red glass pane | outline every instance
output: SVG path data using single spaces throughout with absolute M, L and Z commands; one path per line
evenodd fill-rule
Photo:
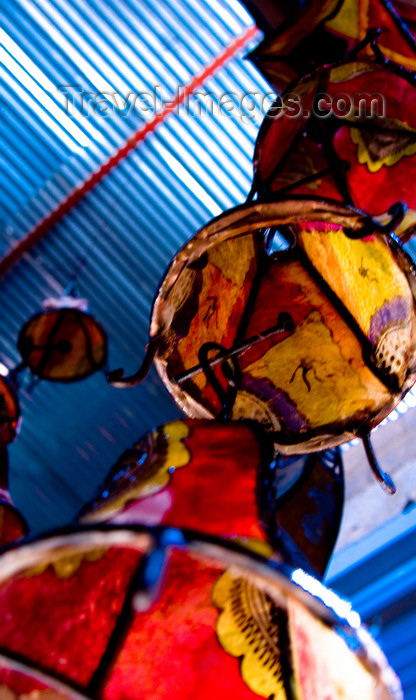
M 234 423 L 222 424 L 205 421 L 186 420 L 165 424 L 144 438 L 124 454 L 112 469 L 97 498 L 84 511 L 83 520 L 99 520 L 120 514 L 114 522 L 137 522 L 151 525 L 162 524 L 198 530 L 206 533 L 230 537 L 264 538 L 264 533 L 259 524 L 256 497 L 256 486 L 259 470 L 266 468 L 273 459 L 273 451 L 270 441 L 262 437 L 262 433 L 246 425 Z
M 106 648 L 110 636 L 122 607 L 130 580 L 138 565 L 140 555 L 134 551 L 111 548 L 106 551 L 90 551 L 83 555 L 82 551 L 60 559 L 57 563 L 41 565 L 28 570 L 21 575 L 0 586 L 0 646 L 18 654 L 45 669 L 59 673 L 65 678 L 83 685 L 88 683 Z
M 354 648 L 359 645 L 362 662 L 320 617 L 337 622 L 338 618 L 316 593 L 312 597 L 302 589 L 312 584 L 316 592 L 321 584 L 307 576 L 300 589 L 266 559 L 254 559 L 229 545 L 225 548 L 219 540 L 188 540 L 177 530 L 148 533 L 132 528 L 111 528 L 56 535 L 6 552 L 0 556 L 0 645 L 5 653 L 16 654 L 29 668 L 19 670 L 0 656 L 0 681 L 13 692 L 36 687 L 42 692 L 55 685 L 39 673 L 48 668 L 53 676 L 89 697 L 119 700 L 157 700 L 202 698 L 259 697 L 287 700 L 295 695 L 307 700 L 347 697 L 351 700 L 402 700 L 400 686 L 380 651 L 374 654 L 374 642 L 359 641 L 356 631 L 349 625 L 350 607 L 337 600 L 338 616 L 343 608 L 347 617 L 343 620 L 345 635 L 352 634 Z M 30 666 L 39 664 L 39 672 L 33 671 L 33 685 L 15 674 L 31 677 Z M 368 662 L 370 647 L 373 661 L 370 672 Z M 165 546 L 175 540 L 182 545 Z M 134 587 L 129 586 L 134 570 Z

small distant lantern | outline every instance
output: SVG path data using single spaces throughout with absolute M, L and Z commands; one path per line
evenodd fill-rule
M 222 698 L 302 698 L 347 697 L 351 700 L 403 700 L 400 682 L 352 608 L 308 574 L 215 538 L 182 532 L 178 529 L 112 525 L 104 529 L 94 526 L 36 540 L 0 554 L 0 683 L 6 698 L 23 686 L 27 694 L 36 689 L 36 698 L 54 690 L 62 700 L 76 697 L 133 700 L 157 696 L 161 700 L 176 700 Z
M 59 299 L 47 299 L 43 305 L 45 310 L 30 318 L 21 329 L 18 340 L 18 348 L 23 360 L 23 366 L 27 366 L 35 376 L 41 379 L 58 382 L 74 382 L 84 379 L 103 367 L 107 358 L 107 341 L 105 332 L 101 326 L 87 311 L 88 305 L 87 300 L 66 296 Z

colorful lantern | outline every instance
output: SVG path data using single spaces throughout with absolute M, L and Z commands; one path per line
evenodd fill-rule
M 389 59 L 411 70 L 416 71 L 416 44 L 411 32 L 401 19 L 389 0 L 315 0 L 309 0 L 300 11 L 293 15 L 275 32 L 267 34 L 264 40 L 250 55 L 252 61 L 278 93 L 287 88 L 292 82 L 309 73 L 319 66 L 338 61 L 351 51 L 357 51 L 364 43 L 364 51 L 371 55 L 371 48 L 365 45 L 368 32 L 378 28 L 380 33 L 379 45 L 382 52 Z
M 110 471 L 96 498 L 82 510 L 81 522 L 91 522 L 111 519 L 116 523 L 163 524 L 197 530 L 206 534 L 236 538 L 240 543 L 266 551 L 265 539 L 293 565 L 298 565 L 317 576 L 323 575 L 333 550 L 340 524 L 343 500 L 343 481 L 341 457 L 336 450 L 294 458 L 274 457 L 272 441 L 257 424 L 244 422 L 221 423 L 211 421 L 183 420 L 166 424 L 146 435 L 125 452 Z
M 404 218 L 396 233 L 406 241 L 414 232 L 416 224 L 416 193 L 412 183 L 416 175 L 416 77 L 391 62 L 386 65 L 360 60 L 323 68 L 296 84 L 280 97 L 265 119 L 259 133 L 254 154 L 254 190 L 260 198 L 287 196 L 287 192 L 332 198 L 359 207 L 375 217 L 386 211 L 397 201 L 405 202 L 408 208 Z
M 59 382 L 72 382 L 82 380 L 103 367 L 107 357 L 107 341 L 105 332 L 98 322 L 86 312 L 87 304 L 86 300 L 69 297 L 46 300 L 44 311 L 33 316 L 21 329 L 18 340 L 18 348 L 23 360 L 23 366 L 27 366 L 40 379 Z
M 399 243 L 362 212 L 327 201 L 297 198 L 238 207 L 213 220 L 191 239 L 174 259 L 165 276 L 153 305 L 146 370 L 153 353 L 158 373 L 178 404 L 189 416 L 197 418 L 230 417 L 257 420 L 273 434 L 276 448 L 283 454 L 304 453 L 337 445 L 367 433 L 390 413 L 415 381 L 415 310 L 412 290 L 413 278 Z M 267 251 L 267 234 L 278 230 L 294 243 L 290 249 L 269 255 Z M 132 385 L 143 377 L 142 369 L 135 377 L 123 380 L 119 371 L 110 375 L 115 386 Z
M 309 575 L 212 538 L 198 538 L 175 529 L 149 530 L 135 526 L 101 528 L 55 534 L 2 553 L 0 560 L 0 680 L 4 692 L 20 694 L 23 684 L 27 693 L 33 690 L 54 690 L 61 697 L 94 697 L 109 700 L 174 699 L 181 700 L 217 698 L 264 698 L 314 700 L 325 698 L 352 700 L 402 700 L 399 681 L 351 607 Z

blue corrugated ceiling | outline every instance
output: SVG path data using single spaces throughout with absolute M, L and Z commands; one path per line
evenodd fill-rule
M 6 252 L 124 144 L 127 139 L 208 66 L 253 23 L 239 2 L 140 1 L 108 2 L 6 0 L 1 7 L 2 102 L 0 215 L 1 219 L 0 251 Z M 227 115 L 202 109 L 200 100 L 192 98 L 187 106 L 173 112 L 52 230 L 1 282 L 2 309 L 0 362 L 11 368 L 19 361 L 15 342 L 22 323 L 39 308 L 43 298 L 60 294 L 85 256 L 89 259 L 78 280 L 79 293 L 89 298 L 91 311 L 109 332 L 110 366 L 134 369 L 140 361 L 147 341 L 150 306 L 163 272 L 177 248 L 211 217 L 244 200 L 250 187 L 252 149 L 262 115 L 255 94 L 240 106 L 244 94 L 268 92 L 267 85 L 240 52 L 205 82 L 203 89 L 220 97 L 227 93 L 236 108 Z M 27 378 L 20 392 L 23 420 L 20 436 L 10 449 L 13 494 L 35 530 L 43 529 L 72 518 L 117 456 L 144 431 L 179 414 L 154 372 L 142 387 L 123 392 L 108 387 L 101 373 L 71 387 L 40 382 L 33 390 Z

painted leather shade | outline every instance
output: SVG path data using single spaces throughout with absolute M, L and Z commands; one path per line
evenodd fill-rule
M 33 688 L 39 687 L 39 671 L 52 676 L 50 686 L 59 681 L 63 697 L 73 697 L 74 690 L 83 696 L 116 700 L 140 700 L 238 698 L 242 700 L 261 697 L 282 700 L 364 700 L 401 700 L 402 694 L 399 681 L 349 605 L 300 570 L 295 571 L 212 539 L 203 539 L 171 529 L 152 532 L 135 527 L 112 527 L 106 530 L 94 528 L 79 533 L 56 534 L 5 553 L 0 558 L 0 682 L 16 694 L 23 677 L 9 670 L 14 658 L 27 666 L 26 689 L 29 683 L 29 666 L 39 669 L 33 677 Z M 65 693 L 65 684 L 73 690 Z
M 260 198 L 281 195 L 285 192 L 328 197 L 354 205 L 374 216 L 384 213 L 397 201 L 406 202 L 408 210 L 396 234 L 406 239 L 414 233 L 416 221 L 416 193 L 413 184 L 416 174 L 416 87 L 414 75 L 393 64 L 382 65 L 360 60 L 320 69 L 311 76 L 291 86 L 289 90 L 279 98 L 263 122 L 256 144 L 254 158 L 254 182 Z
M 372 429 L 391 411 L 415 381 L 415 314 L 412 290 L 414 272 L 400 245 L 375 229 L 370 219 L 358 211 L 326 200 L 295 199 L 241 206 L 213 220 L 191 239 L 176 256 L 166 274 L 154 304 L 150 330 L 157 370 L 176 402 L 192 418 L 213 418 L 223 413 L 223 402 L 231 398 L 228 408 L 232 418 L 255 419 L 273 433 L 276 447 L 284 454 L 308 452 L 340 444 L 355 437 L 358 431 Z M 269 256 L 265 244 L 266 233 L 277 230 L 294 239 L 293 247 Z
M 20 416 L 20 410 L 17 398 L 14 392 L 8 382 L 4 378 L 0 376 L 0 450 L 15 439 Z
M 278 31 L 267 36 L 250 55 L 252 61 L 279 94 L 301 76 L 305 76 L 317 67 L 340 60 L 364 40 L 369 30 L 380 28 L 379 48 L 387 58 L 411 70 L 416 70 L 416 47 L 413 34 L 401 19 L 399 14 L 391 2 L 384 0 L 309 0 L 301 10 L 284 23 Z M 371 56 L 371 47 L 365 46 L 363 51 Z
M 188 420 L 168 423 L 147 434 L 124 453 L 110 471 L 96 498 L 84 508 L 80 518 L 82 522 L 97 522 L 110 519 L 115 523 L 162 524 L 199 530 L 207 534 L 227 537 L 259 552 L 272 551 L 267 543 L 287 561 L 321 577 L 324 573 L 335 544 L 340 524 L 343 500 L 343 482 L 341 457 L 336 450 L 294 458 L 274 457 L 272 442 L 260 428 L 252 424 Z
M 35 315 L 25 324 L 20 332 L 18 340 L 18 348 L 24 362 L 37 377 L 51 381 L 64 382 L 72 382 L 84 379 L 105 365 L 107 354 L 107 342 L 105 332 L 95 319 L 86 313 L 74 308 L 61 308 L 45 311 Z

